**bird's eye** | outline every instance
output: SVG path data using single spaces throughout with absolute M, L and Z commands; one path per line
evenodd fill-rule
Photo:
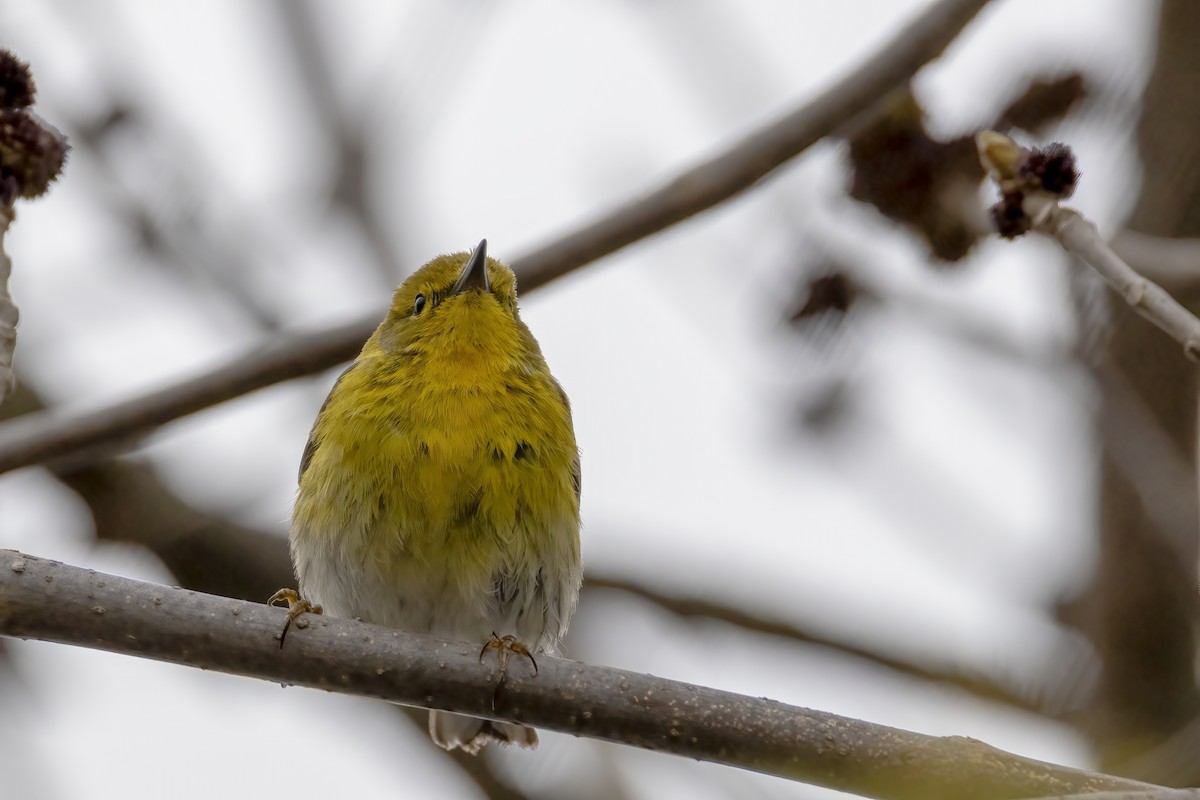
M 420 314 L 426 305 L 426 297 L 422 294 L 418 294 L 415 299 L 413 309 L 413 316 L 416 316 Z

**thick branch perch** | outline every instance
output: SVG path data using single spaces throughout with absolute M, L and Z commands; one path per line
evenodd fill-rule
M 816 142 L 842 128 L 890 92 L 904 85 L 920 67 L 941 53 L 988 0 L 941 0 L 903 30 L 870 60 L 815 99 L 780 120 L 759 129 L 720 154 L 677 175 L 657 189 L 548 244 L 511 262 L 525 292 L 710 208 L 747 189 Z M 328 369 L 353 357 L 381 318 L 383 312 L 349 325 L 311 333 L 284 336 L 207 373 L 161 391 L 104 409 L 62 417 L 50 413 L 35 415 L 6 424 L 0 432 L 0 472 L 56 459 L 69 454 L 95 455 L 96 449 L 128 447 L 131 440 L 169 421 L 269 385 Z
M 1006 753 L 967 738 L 926 736 L 806 709 L 634 673 L 542 656 L 537 677 L 518 659 L 510 663 L 507 676 L 500 676 L 493 659 L 480 664 L 478 643 L 454 643 L 343 619 L 310 616 L 307 628 L 293 631 L 282 650 L 277 640 L 285 612 L 269 607 L 108 575 L 6 550 L 0 552 L 0 635 L 62 642 L 290 684 L 531 724 L 535 726 L 748 769 L 879 798 L 1016 798 L 1087 792 L 1153 789 L 1149 784 L 1062 767 Z

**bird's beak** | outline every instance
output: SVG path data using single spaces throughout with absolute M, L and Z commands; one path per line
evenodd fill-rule
M 485 292 L 491 292 L 487 269 L 487 242 L 484 238 L 477 246 L 467 260 L 452 290 L 451 294 L 459 294 L 473 287 L 478 288 Z

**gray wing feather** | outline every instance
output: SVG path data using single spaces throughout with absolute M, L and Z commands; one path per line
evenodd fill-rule
M 298 475 L 298 482 L 303 476 L 310 464 L 319 444 L 316 436 L 317 422 L 325 411 L 333 395 L 341 382 L 349 372 L 355 368 L 357 361 L 349 365 L 339 376 L 318 411 L 302 454 Z

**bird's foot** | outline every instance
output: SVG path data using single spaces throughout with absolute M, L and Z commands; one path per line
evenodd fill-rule
M 296 589 L 284 588 L 275 592 L 267 602 L 271 606 L 281 606 L 285 603 L 288 609 L 287 618 L 281 632 L 278 636 L 281 650 L 287 634 L 293 623 L 299 628 L 307 627 L 308 621 L 299 618 L 306 613 L 321 614 L 323 610 L 321 606 L 313 604 L 302 598 Z
M 502 678 L 502 682 L 507 673 L 507 667 L 510 654 L 515 654 L 528 658 L 533 668 L 533 673 L 536 677 L 538 673 L 537 662 L 529 649 L 514 636 L 510 635 L 499 636 L 493 632 L 491 638 L 483 647 L 480 652 L 479 659 L 481 663 L 488 650 L 499 650 L 500 667 Z

